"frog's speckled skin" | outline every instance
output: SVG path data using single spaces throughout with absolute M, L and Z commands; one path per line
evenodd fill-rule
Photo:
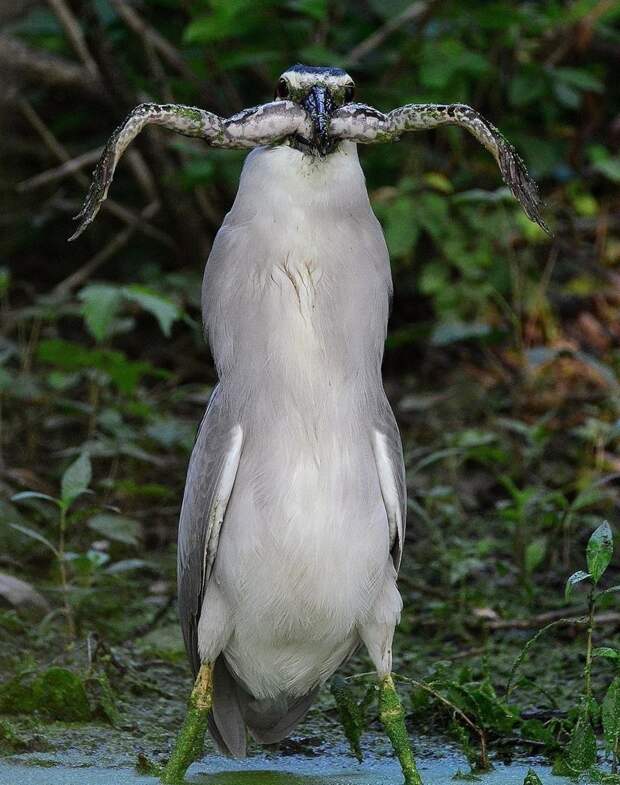
M 542 205 L 537 188 L 518 153 L 497 129 L 473 109 L 463 104 L 409 104 L 385 114 L 369 106 L 348 102 L 355 86 L 347 73 L 336 68 L 315 68 L 295 65 L 283 74 L 278 85 L 285 85 L 288 99 L 277 98 L 273 102 L 246 109 L 226 119 L 199 108 L 172 104 L 161 105 L 148 103 L 139 105 L 112 134 L 93 173 L 93 180 L 82 209 L 76 217 L 78 228 L 69 239 L 75 240 L 94 219 L 108 192 L 116 166 L 125 149 L 146 125 L 155 124 L 184 135 L 202 138 L 212 147 L 232 149 L 248 149 L 263 145 L 290 144 L 306 154 L 322 157 L 337 150 L 339 140 L 349 140 L 364 144 L 395 142 L 407 131 L 426 130 L 442 125 L 457 125 L 469 131 L 495 158 L 505 181 L 529 218 L 549 233 L 542 216 Z M 306 110 L 308 94 L 306 82 L 311 73 L 317 85 L 330 85 L 327 95 L 330 112 L 328 134 L 333 143 L 317 143 L 317 118 L 312 118 Z M 320 120 L 323 131 L 326 118 L 322 116 Z
M 546 231 L 549 231 L 541 215 L 541 203 L 536 184 L 529 175 L 523 161 L 514 148 L 493 125 L 488 122 L 476 111 L 464 104 L 412 104 L 401 107 L 386 114 L 364 104 L 347 104 L 331 115 L 330 134 L 335 138 L 352 140 L 364 144 L 397 141 L 404 132 L 431 129 L 441 125 L 455 125 L 465 128 L 493 155 L 499 166 L 504 180 L 522 206 L 528 217 Z

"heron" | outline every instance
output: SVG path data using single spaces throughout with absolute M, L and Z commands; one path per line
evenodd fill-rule
M 106 196 L 122 152 L 145 126 L 154 124 L 225 149 L 252 149 L 244 163 L 236 198 L 214 240 L 205 269 L 202 292 L 203 323 L 218 375 L 189 463 L 178 533 L 178 604 L 185 645 L 195 680 L 185 721 L 161 780 L 176 783 L 201 751 L 207 727 L 221 753 L 244 757 L 248 732 L 260 745 L 278 744 L 301 722 L 322 686 L 363 644 L 377 673 L 380 717 L 398 758 L 407 785 L 422 785 L 392 674 L 392 640 L 403 606 L 396 582 L 405 540 L 406 485 L 402 446 L 397 424 L 383 387 L 381 369 L 392 290 L 389 256 L 381 227 L 372 210 L 358 156 L 357 145 L 393 142 L 406 132 L 453 124 L 469 131 L 494 157 L 505 181 L 529 218 L 546 230 L 537 188 L 513 146 L 475 110 L 463 104 L 409 104 L 387 113 L 355 101 L 355 82 L 344 69 L 296 64 L 278 79 L 273 100 L 225 118 L 192 106 L 145 103 L 133 110 L 109 139 L 95 170 L 73 240 L 93 219 Z

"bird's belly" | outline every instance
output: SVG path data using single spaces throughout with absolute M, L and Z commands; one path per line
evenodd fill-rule
M 357 627 L 368 617 L 386 580 L 395 581 L 389 552 L 389 530 L 373 460 L 360 443 L 358 450 L 348 449 L 343 440 L 334 439 L 332 448 L 308 450 L 285 458 L 274 443 L 271 459 L 264 460 L 270 445 L 264 445 L 262 464 L 252 462 L 255 454 L 251 448 L 239 468 L 237 487 L 253 490 L 233 493 L 220 540 L 221 562 L 227 565 L 227 572 L 217 575 L 229 596 L 234 596 L 235 631 L 225 653 L 233 669 L 256 697 L 274 696 L 279 691 L 301 695 L 329 676 L 358 642 Z

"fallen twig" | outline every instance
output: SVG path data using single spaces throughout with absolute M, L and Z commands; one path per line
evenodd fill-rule
M 425 14 L 432 3 L 419 1 L 413 3 L 406 8 L 399 14 L 390 18 L 379 28 L 373 33 L 353 48 L 345 58 L 344 67 L 350 67 L 355 65 L 372 51 L 380 46 L 385 40 L 389 36 L 401 27 Z
M 97 95 L 97 83 L 93 80 L 91 75 L 84 67 L 59 56 L 33 49 L 17 39 L 5 34 L 0 34 L 0 63 L 3 72 L 15 72 L 23 74 L 39 84 L 43 83 L 53 87 L 69 87 L 87 92 L 93 97 Z
M 101 82 L 99 70 L 87 47 L 83 32 L 78 21 L 69 7 L 64 0 L 48 0 L 48 3 L 58 18 L 64 29 L 71 44 L 93 80 L 97 82 Z
M 88 280 L 93 273 L 127 243 L 138 227 L 137 222 L 129 225 L 119 233 L 114 236 L 112 240 L 83 265 L 54 287 L 52 291 L 52 296 L 62 298 Z M 157 201 L 146 206 L 140 214 L 140 219 L 150 219 L 159 211 L 161 204 Z
M 59 166 L 44 171 L 17 184 L 16 189 L 19 192 L 26 192 L 59 180 L 96 162 L 100 156 L 103 149 L 104 148 L 100 147 L 93 150 L 88 151 L 67 161 Z

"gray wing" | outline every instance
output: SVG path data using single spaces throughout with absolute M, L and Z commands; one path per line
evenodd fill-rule
M 195 676 L 200 667 L 198 647 L 198 626 L 205 590 L 211 575 L 227 505 L 231 495 L 241 454 L 243 438 L 241 426 L 231 420 L 222 401 L 219 385 L 213 393 L 202 422 L 190 460 L 180 518 L 178 536 L 178 562 L 177 569 L 179 614 L 186 650 Z
M 381 419 L 373 430 L 372 443 L 382 496 L 388 519 L 391 555 L 397 572 L 400 566 L 405 538 L 407 498 L 405 468 L 400 434 L 392 411 L 386 401 L 386 407 Z

